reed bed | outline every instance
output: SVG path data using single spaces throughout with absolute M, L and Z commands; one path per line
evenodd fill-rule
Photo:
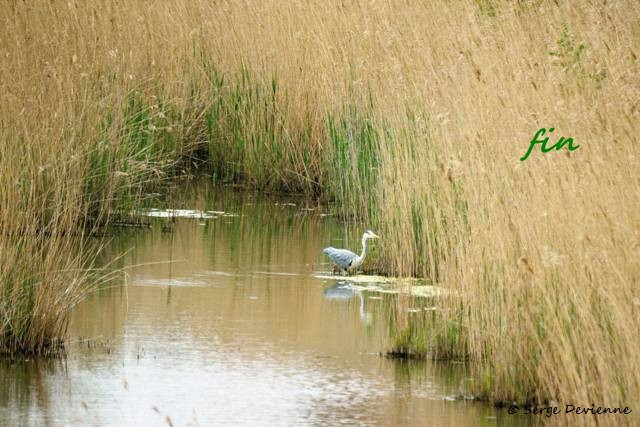
M 491 399 L 627 406 L 640 397 L 638 297 L 634 293 L 640 278 L 640 169 L 637 137 L 640 125 L 639 5 L 632 1 L 561 4 L 545 1 L 325 2 L 146 1 L 127 4 L 106 0 L 91 3 L 71 1 L 2 2 L 1 56 L 1 182 L 11 182 L 0 190 L 2 234 L 0 238 L 2 317 L 36 319 L 29 304 L 19 314 L 7 309 L 13 283 L 50 283 L 52 296 L 39 298 L 40 313 L 65 313 L 87 287 L 79 284 L 73 298 L 55 298 L 68 283 L 83 283 L 77 257 L 55 264 L 56 254 L 86 227 L 140 202 L 150 187 L 159 187 L 169 177 L 203 164 L 218 182 L 234 182 L 261 189 L 297 192 L 335 202 L 339 211 L 380 231 L 385 245 L 373 267 L 392 274 L 427 276 L 457 296 L 439 300 L 429 319 L 412 320 L 400 306 L 397 323 L 399 349 L 468 360 L 474 373 L 473 392 Z M 573 138 L 582 148 L 573 152 L 533 153 L 527 161 L 520 160 L 536 130 L 555 127 L 551 144 L 561 136 Z M 0 328 L 3 345 L 24 335 L 12 319 Z M 17 341 L 29 343 L 33 338 L 52 334 L 33 331 Z M 24 252 L 20 243 L 27 241 L 34 249 Z

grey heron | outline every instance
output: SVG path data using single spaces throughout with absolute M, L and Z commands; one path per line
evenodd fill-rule
M 363 234 L 362 241 L 362 252 L 360 256 L 346 249 L 337 249 L 333 247 L 328 247 L 323 250 L 323 253 L 329 257 L 341 271 L 349 273 L 354 272 L 357 267 L 362 264 L 366 253 L 366 240 L 380 237 L 370 230 L 368 230 Z

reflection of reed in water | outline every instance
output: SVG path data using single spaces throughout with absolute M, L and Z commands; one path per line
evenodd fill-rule
M 60 372 L 66 375 L 66 364 L 64 359 L 50 358 L 41 359 L 35 358 L 31 360 L 20 360 L 14 361 L 6 359 L 0 361 L 0 378 L 2 378 L 2 387 L 0 387 L 0 408 L 6 408 L 8 413 L 22 407 L 36 407 L 45 412 L 49 410 L 50 402 L 50 393 L 47 386 L 47 376 Z

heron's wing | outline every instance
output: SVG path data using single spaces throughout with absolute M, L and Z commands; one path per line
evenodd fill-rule
M 323 251 L 327 256 L 333 260 L 333 262 L 343 269 L 348 269 L 353 261 L 357 258 L 356 254 L 348 250 L 344 249 L 338 249 L 331 247 L 326 247 Z

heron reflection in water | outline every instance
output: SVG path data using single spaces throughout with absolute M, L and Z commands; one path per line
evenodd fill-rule
M 359 299 L 359 317 L 362 322 L 367 325 L 371 323 L 372 317 L 372 313 L 366 313 L 364 309 L 364 297 L 361 290 L 355 289 L 346 281 L 337 281 L 334 285 L 329 288 L 324 289 L 323 294 L 325 298 L 333 300 L 340 300 L 344 301 L 349 300 L 357 296 Z

